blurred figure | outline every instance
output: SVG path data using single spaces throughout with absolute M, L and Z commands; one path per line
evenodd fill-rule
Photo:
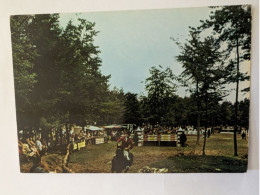
M 184 132 L 182 132 L 182 134 L 180 136 L 180 141 L 181 147 L 185 147 L 185 143 L 187 139 L 187 138 Z

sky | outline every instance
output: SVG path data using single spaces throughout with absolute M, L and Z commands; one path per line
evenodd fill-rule
M 78 17 L 87 19 L 88 21 L 96 23 L 95 30 L 100 32 L 95 38 L 95 45 L 98 46 L 101 52 L 99 56 L 102 60 L 101 72 L 105 75 L 111 75 L 110 82 L 111 87 L 123 88 L 124 92 L 130 92 L 140 94 L 145 92 L 145 85 L 143 81 L 149 77 L 149 70 L 152 66 L 156 66 L 160 65 L 164 67 L 170 67 L 175 75 L 179 75 L 182 71 L 182 65 L 176 61 L 176 56 L 180 54 L 180 51 L 176 44 L 170 38 L 172 37 L 183 42 L 188 38 L 189 26 L 196 27 L 200 25 L 200 20 L 208 19 L 209 14 L 211 10 L 206 7 L 202 8 L 187 8 L 132 11 L 78 13 L 60 14 L 60 22 L 63 27 L 72 19 L 76 23 Z M 177 89 L 177 94 L 182 97 L 189 95 L 182 86 Z M 235 91 L 225 99 L 234 102 L 235 98 Z M 244 88 L 249 83 L 242 83 Z M 238 99 L 244 99 L 246 96 L 242 96 Z M 234 84 L 227 87 L 230 88 L 234 87 Z

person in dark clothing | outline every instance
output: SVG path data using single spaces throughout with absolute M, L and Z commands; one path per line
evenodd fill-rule
M 133 141 L 135 146 L 138 146 L 138 135 L 136 131 L 133 137 Z
M 244 130 L 243 131 L 242 129 L 241 134 L 242 139 L 246 139 L 246 134 Z
M 185 143 L 187 139 L 186 135 L 185 135 L 183 131 L 182 134 L 180 136 L 180 141 L 181 147 L 185 147 Z
M 209 138 L 211 134 L 211 131 L 209 130 L 207 130 L 207 137 Z
M 30 170 L 30 173 L 49 173 L 44 166 L 43 166 L 41 162 L 41 158 L 39 157 L 35 157 L 33 160 L 33 165 Z

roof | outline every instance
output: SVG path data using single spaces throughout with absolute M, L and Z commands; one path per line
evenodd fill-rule
M 100 127 L 88 125 L 86 127 L 87 130 L 96 131 L 103 130 L 105 129 Z

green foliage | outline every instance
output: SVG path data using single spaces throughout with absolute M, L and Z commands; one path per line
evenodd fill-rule
M 115 88 L 107 93 L 106 97 L 106 101 L 102 103 L 101 108 L 101 113 L 99 121 L 99 124 L 119 124 L 123 122 L 124 120 L 125 107 L 124 105 L 125 99 L 124 94 L 122 89 L 120 90 L 115 87 Z
M 110 76 L 103 76 L 98 68 L 101 66 L 101 59 L 97 56 L 100 52 L 97 46 L 94 45 L 94 36 L 96 36 L 98 32 L 93 29 L 95 24 L 79 18 L 79 24 L 75 25 L 70 21 L 66 27 L 62 34 L 62 47 L 63 49 L 60 58 L 59 56 L 61 67 L 62 67 L 61 74 L 62 88 L 63 90 L 61 94 L 62 98 L 59 104 L 61 110 L 65 108 L 64 112 L 70 112 L 69 121 L 71 123 L 76 123 L 84 126 L 87 122 L 92 124 L 96 122 L 102 113 L 101 109 L 102 109 L 101 105 L 104 100 L 108 90 L 108 85 L 107 83 Z
M 162 66 L 159 66 L 159 68 L 153 67 L 150 70 L 150 74 L 151 76 L 146 79 L 145 84 L 145 88 L 148 94 L 147 99 L 148 108 L 150 113 L 149 120 L 152 124 L 160 123 L 166 120 L 165 119 L 165 118 L 168 111 L 169 105 L 171 98 L 175 96 L 177 85 L 172 81 L 176 78 L 169 67 L 164 70 L 162 70 Z
M 28 26 L 32 19 L 32 16 L 12 16 L 10 19 L 11 32 L 13 55 L 13 61 L 14 79 L 16 92 L 15 94 L 16 98 L 17 114 L 17 120 L 21 122 L 18 126 L 22 125 L 23 126 L 27 123 L 29 119 L 26 120 L 25 113 L 32 112 L 32 108 L 30 105 L 31 101 L 29 97 L 28 97 L 34 88 L 37 81 L 37 73 L 33 72 L 34 62 L 35 57 L 37 57 L 37 50 L 35 46 L 28 35 Z
M 234 155 L 237 156 L 237 147 L 236 134 L 238 122 L 238 105 L 239 83 L 240 81 L 249 80 L 249 75 L 240 73 L 240 63 L 247 60 L 250 60 L 251 40 L 251 7 L 247 5 L 240 5 L 238 6 L 231 6 L 215 7 L 214 11 L 212 11 L 210 16 L 210 20 L 202 21 L 201 29 L 213 28 L 214 33 L 217 37 L 218 42 L 223 43 L 227 45 L 224 49 L 226 57 L 226 61 L 228 61 L 226 68 L 228 70 L 228 74 L 226 80 L 227 84 L 228 83 L 236 82 L 236 100 L 235 113 L 234 117 L 235 119 L 234 142 Z M 249 89 L 245 89 L 244 91 L 249 91 Z
M 80 125 L 91 124 L 103 125 L 115 123 L 135 123 L 139 125 L 143 123 L 166 125 L 196 125 L 196 116 L 205 116 L 202 107 L 216 117 L 216 124 L 235 124 L 234 115 L 235 106 L 228 103 L 219 104 L 225 94 L 223 83 L 242 81 L 249 79 L 248 74 L 243 74 L 234 68 L 239 63 L 250 59 L 251 33 L 251 11 L 249 6 L 216 7 L 210 16 L 210 20 L 204 21 L 199 28 L 190 28 L 190 37 L 185 44 L 181 44 L 176 41 L 181 51 L 176 60 L 181 63 L 184 69 L 181 75 L 177 78 L 170 68 L 154 67 L 150 68 L 150 75 L 145 81 L 145 89 L 148 95 L 139 97 L 137 94 L 129 93 L 124 94 L 123 90 L 115 89 L 109 90 L 109 76 L 102 75 L 100 69 L 102 62 L 99 56 L 100 52 L 99 47 L 94 44 L 94 40 L 98 33 L 95 29 L 95 23 L 79 18 L 76 23 L 70 21 L 63 30 L 59 23 L 59 14 L 54 14 L 23 16 L 12 16 L 10 21 L 11 27 L 14 73 L 18 128 L 39 128 L 48 129 L 65 124 L 76 124 Z M 241 125 L 248 126 L 248 115 L 249 99 L 237 104 L 239 108 L 237 115 Z M 176 94 L 177 85 L 173 83 L 177 80 L 191 91 L 191 97 L 180 98 Z M 201 32 L 206 29 L 213 30 L 212 36 L 203 37 Z M 237 52 L 241 55 L 233 58 L 232 52 Z M 208 119 L 203 119 L 201 124 L 206 125 Z M 220 110 L 220 114 L 215 110 Z M 223 47 L 224 42 L 227 46 Z
M 212 11 L 210 16 L 210 20 L 202 21 L 201 29 L 203 29 L 212 27 L 214 32 L 216 32 L 220 41 L 227 41 L 228 45 L 227 46 L 227 53 L 231 53 L 238 43 L 241 50 L 243 50 L 243 55 L 241 56 L 241 60 L 250 60 L 251 40 L 251 6 L 247 5 L 239 5 L 237 6 L 225 6 L 213 7 L 213 11 Z M 237 39 L 239 40 L 237 44 Z
M 222 54 L 219 50 L 220 46 L 219 42 L 215 40 L 213 36 L 209 36 L 202 39 L 200 36 L 201 32 L 198 28 L 194 28 L 190 27 L 190 39 L 183 45 L 175 41 L 175 42 L 179 47 L 181 51 L 179 55 L 176 57 L 178 62 L 181 62 L 182 66 L 184 70 L 179 77 L 179 80 L 184 86 L 189 87 L 189 90 L 197 104 L 197 128 L 199 132 L 200 128 L 201 118 L 202 113 L 201 112 L 203 106 L 205 111 L 204 119 L 206 129 L 208 125 L 208 104 L 211 103 L 213 108 L 225 95 L 222 85 L 225 81 L 224 79 L 227 73 L 224 68 L 222 61 Z M 197 144 L 199 144 L 199 133 L 198 133 L 197 140 Z
M 134 124 L 141 125 L 141 106 L 139 101 L 138 100 L 137 94 L 131 93 L 129 92 L 125 94 L 125 103 L 124 101 L 125 110 L 124 119 L 125 123 Z
M 98 32 L 94 30 L 95 24 L 80 18 L 77 26 L 70 21 L 64 30 L 60 27 L 58 14 L 49 14 L 47 15 L 21 16 L 11 16 L 11 23 L 14 67 L 15 86 L 17 110 L 17 120 L 19 128 L 39 127 L 46 128 L 57 127 L 62 124 L 74 124 L 83 125 L 96 122 L 102 117 L 104 104 L 114 103 L 109 108 L 114 111 L 108 111 L 114 113 L 118 107 L 113 107 L 119 102 L 106 97 L 112 93 L 108 89 L 108 80 L 111 76 L 105 76 L 100 73 L 101 59 L 97 56 L 100 52 L 94 44 L 94 38 Z

